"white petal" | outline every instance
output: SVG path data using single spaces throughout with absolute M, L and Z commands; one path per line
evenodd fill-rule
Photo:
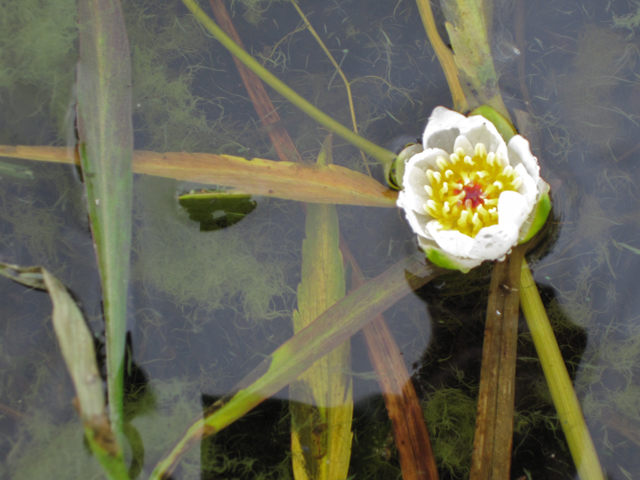
M 469 257 L 478 259 L 489 260 L 497 260 L 507 254 L 518 241 L 519 229 L 516 224 L 506 222 L 481 229 L 474 239 L 474 243 L 469 253 Z
M 397 204 L 403 208 L 410 208 L 421 214 L 425 214 L 424 206 L 430 198 L 423 186 L 431 184 L 426 174 L 426 170 L 430 169 L 440 171 L 435 160 L 439 157 L 443 157 L 448 158 L 448 153 L 443 150 L 437 149 L 429 149 L 410 158 L 405 167 L 405 171 L 403 179 L 405 198 L 403 198 L 402 205 Z
M 475 153 L 475 145 L 472 145 L 466 137 L 461 135 L 457 137 L 454 144 L 454 148 L 452 153 L 457 152 L 458 148 L 462 148 L 467 156 L 473 157 Z
M 452 153 L 455 140 L 460 135 L 460 127 L 467 119 L 463 115 L 443 107 L 436 107 L 431 114 L 423 135 L 423 145 L 425 149 L 430 148 L 441 148 Z
M 457 264 L 461 266 L 460 270 L 467 271 L 481 264 L 484 260 L 478 259 L 474 259 L 456 258 L 455 260 Z
M 512 165 L 517 165 L 519 162 L 525 168 L 531 177 L 534 183 L 536 191 L 536 199 L 539 199 L 541 195 L 549 191 L 549 186 L 540 176 L 540 169 L 537 158 L 531 153 L 529 141 L 519 135 L 515 135 L 510 141 L 508 145 L 510 160 Z
M 420 247 L 424 250 L 428 248 L 438 248 L 437 245 L 434 240 L 429 237 L 425 237 L 420 235 L 417 235 L 418 243 Z
M 532 205 L 536 203 L 539 194 L 537 186 L 533 179 L 526 170 L 523 164 L 518 164 L 514 169 L 518 174 L 522 180 L 522 182 L 517 192 L 524 196 L 527 201 L 532 209 Z
M 398 202 L 400 202 L 400 195 L 402 195 L 402 205 L 398 204 L 406 209 L 412 209 L 421 213 L 425 213 L 424 206 L 430 198 L 423 186 L 431 184 L 430 183 L 426 174 L 422 169 L 417 168 L 413 168 L 408 176 L 409 169 L 405 170 L 405 175 L 403 180 L 404 184 L 404 189 L 399 196 Z
M 542 195 L 549 192 L 550 190 L 550 185 L 541 178 L 539 178 L 537 184 L 538 196 L 537 198 L 539 199 L 541 195 Z
M 472 238 L 456 230 L 446 230 L 442 229 L 442 225 L 437 220 L 432 220 L 427 225 L 427 231 L 435 241 L 440 248 L 449 255 L 455 257 L 468 257 L 474 242 Z
M 417 154 L 410 158 L 405 167 L 405 178 L 407 177 L 407 173 L 411 167 L 417 167 L 424 171 L 431 169 L 435 171 L 440 171 L 436 161 L 438 157 L 443 157 L 448 160 L 451 152 L 438 148 L 429 148 L 418 154 Z
M 428 222 L 433 221 L 432 217 L 426 214 L 421 214 L 411 208 L 404 205 L 406 201 L 406 196 L 404 192 L 400 192 L 397 202 L 397 205 L 404 210 L 405 216 L 411 227 L 414 233 L 424 236 L 431 237 L 427 230 L 427 226 Z
M 510 161 L 509 161 L 508 150 L 506 143 L 505 144 L 503 140 L 497 147 L 494 152 L 502 158 L 507 160 L 509 163 L 511 165 Z
M 540 176 L 540 170 L 537 159 L 531 152 L 530 145 L 526 139 L 520 135 L 515 135 L 509 142 L 508 147 L 508 151 L 511 165 L 515 167 L 521 163 L 537 185 Z
M 500 194 L 498 201 L 498 218 L 499 224 L 515 224 L 519 227 L 526 219 L 533 208 L 534 202 L 529 202 L 524 196 L 517 192 L 509 191 L 505 191 Z
M 506 144 L 492 123 L 480 116 L 473 116 L 468 118 L 464 126 L 461 130 L 465 132 L 460 134 L 465 136 L 474 147 L 478 143 L 483 143 L 488 152 L 500 153 L 505 159 L 508 152 Z
M 475 116 L 466 117 L 464 123 L 461 127 L 461 135 L 468 136 L 472 132 L 478 129 L 484 125 L 488 126 L 492 135 L 497 135 L 497 137 L 500 137 L 494 125 L 485 118 L 479 115 L 473 115 Z
M 535 219 L 537 213 L 538 205 L 537 201 L 536 204 L 532 209 L 526 220 L 522 224 L 520 227 L 519 241 L 522 241 L 528 234 L 532 224 Z M 539 190 L 539 199 L 545 194 L 549 192 L 549 186 L 541 178 L 540 181 L 544 186 Z

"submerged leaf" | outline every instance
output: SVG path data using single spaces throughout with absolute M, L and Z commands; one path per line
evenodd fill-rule
M 32 180 L 34 179 L 34 175 L 32 171 L 24 166 L 16 165 L 6 162 L 0 162 L 0 179 L 3 175 L 8 176 L 15 178 Z
M 114 434 L 110 427 L 106 413 L 102 382 L 97 364 L 93 338 L 78 307 L 62 283 L 43 267 L 23 267 L 0 263 L 0 274 L 27 286 L 48 291 L 53 304 L 52 321 L 60 349 L 76 391 L 76 405 L 85 428 L 85 435 L 91 449 L 102 465 L 110 479 L 123 480 L 128 478 L 120 447 Z
M 508 118 L 508 112 L 504 105 L 498 85 L 498 76 L 493 63 L 490 40 L 491 36 L 492 10 L 491 2 L 485 3 L 474 0 L 447 0 L 442 2 L 443 11 L 446 19 L 445 25 L 454 54 L 454 60 L 459 69 L 459 77 L 461 81 L 472 93 L 467 97 L 472 107 L 486 103 Z
M 352 379 L 345 371 L 350 367 L 350 345 L 348 340 L 317 361 L 290 385 L 290 409 L 292 416 L 292 453 L 293 469 L 296 480 L 341 480 L 347 477 L 350 457 L 352 436 L 351 427 L 353 410 Z M 309 204 L 307 208 L 306 227 L 306 238 L 303 242 L 302 253 L 302 278 L 298 288 L 298 310 L 293 313 L 294 333 L 298 333 L 345 295 L 345 285 L 343 261 L 339 246 L 339 230 L 337 213 L 334 205 Z M 331 155 L 331 136 L 325 140 L 318 162 Z
M 194 423 L 174 448 L 156 467 L 150 478 L 154 480 L 164 478 L 174 469 L 179 458 L 192 446 L 202 438 L 216 433 L 229 425 L 291 382 L 320 358 L 341 344 L 366 324 L 410 292 L 422 286 L 443 271 L 425 262 L 423 253 L 417 253 L 411 257 L 401 260 L 386 271 L 363 285 L 336 303 L 305 328 L 296 334 L 265 359 L 232 389 L 231 393 L 221 398 L 205 412 L 205 418 Z
M 640 250 L 625 243 L 619 242 L 614 241 L 616 240 L 612 240 L 612 242 L 617 248 L 622 247 L 636 254 L 640 255 Z
M 133 134 L 131 110 L 131 77 L 130 54 L 123 16 L 119 0 L 86 0 L 78 3 L 78 15 L 80 58 L 78 64 L 77 99 L 77 119 L 80 159 L 87 196 L 87 203 L 102 285 L 107 349 L 107 379 L 112 428 L 122 440 L 123 404 L 123 379 L 129 269 L 129 255 L 131 244 L 132 212 L 132 168 Z

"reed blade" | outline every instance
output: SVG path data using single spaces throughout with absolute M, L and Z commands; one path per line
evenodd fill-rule
M 129 270 L 132 216 L 132 168 L 133 134 L 131 110 L 131 76 L 130 53 L 123 15 L 119 0 L 86 0 L 78 3 L 78 19 L 80 55 L 77 72 L 77 125 L 79 140 L 78 148 L 87 197 L 88 210 L 101 279 L 104 310 L 107 357 L 107 382 L 112 429 L 122 441 L 123 415 L 123 380 Z

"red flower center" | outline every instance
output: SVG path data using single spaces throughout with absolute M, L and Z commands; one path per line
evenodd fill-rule
M 476 183 L 472 183 L 463 187 L 462 190 L 454 190 L 454 194 L 457 195 L 464 191 L 465 197 L 461 201 L 461 203 L 465 204 L 467 200 L 471 200 L 471 207 L 474 208 L 478 207 L 480 205 L 484 205 L 484 192 L 482 186 Z

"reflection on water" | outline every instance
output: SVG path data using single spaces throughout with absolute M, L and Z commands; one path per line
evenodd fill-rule
M 533 269 L 602 462 L 610 479 L 632 478 L 640 468 L 640 338 L 637 272 L 640 262 L 637 180 L 639 109 L 637 15 L 626 5 L 541 0 L 496 8 L 495 55 L 506 103 L 538 154 L 555 203 L 553 236 L 532 258 Z M 178 204 L 175 196 L 196 186 L 139 176 L 135 183 L 127 402 L 127 456 L 143 479 L 197 416 L 291 335 L 304 236 L 304 212 L 296 202 L 257 198 L 257 208 L 229 228 L 204 233 Z M 276 158 L 266 129 L 260 126 L 229 55 L 205 35 L 177 1 L 157 5 L 141 0 L 125 4 L 132 54 L 136 149 L 227 153 L 249 157 Z M 83 447 L 81 426 L 71 402 L 74 393 L 51 330 L 49 297 L 0 278 L 0 453 L 2 478 L 102 478 L 100 468 Z M 441 478 L 468 478 L 473 439 L 486 301 L 491 270 L 487 264 L 468 274 L 444 275 L 384 313 L 413 377 L 430 431 Z M 450 102 L 447 87 L 412 2 L 305 2 L 301 6 L 351 82 L 360 133 L 381 145 L 419 135 L 432 108 Z M 100 343 L 103 339 L 99 283 L 80 184 L 72 167 L 5 160 L 30 170 L 31 176 L 7 166 L 0 164 L 0 261 L 45 265 L 73 291 Z M 66 144 L 67 113 L 76 60 L 75 3 L 62 0 L 43 6 L 30 1 L 3 3 L 0 33 L 0 144 Z M 344 86 L 308 31 L 295 31 L 300 19 L 288 4 L 253 3 L 248 13 L 237 3 L 234 21 L 248 49 L 289 85 L 346 126 L 351 122 Z M 288 397 L 286 389 L 225 430 L 190 451 L 172 478 L 292 478 Z M 575 472 L 526 326 L 521 324 L 518 351 L 512 478 L 573 478 Z M 398 478 L 400 471 L 389 423 L 362 337 L 353 337 L 350 372 L 354 383 L 354 437 L 350 473 L 357 478 Z M 417 248 L 401 215 L 393 209 L 338 207 L 341 232 L 367 277 L 374 277 Z M 326 132 L 273 94 L 283 123 L 305 161 L 314 161 Z M 357 151 L 334 138 L 334 162 L 383 179 L 380 167 L 365 164 Z

